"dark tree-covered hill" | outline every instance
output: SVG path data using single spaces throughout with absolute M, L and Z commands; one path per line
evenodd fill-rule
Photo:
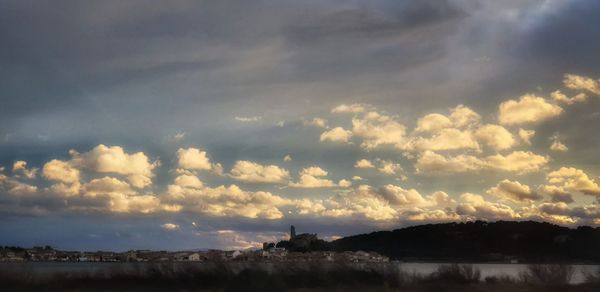
M 504 261 L 510 259 L 533 262 L 565 261 L 574 262 L 600 262 L 600 228 L 593 228 L 585 226 L 574 229 L 551 224 L 530 221 L 518 222 L 501 221 L 492 223 L 477 221 L 475 222 L 435 224 L 422 225 L 404 228 L 391 231 L 383 231 L 347 237 L 333 241 L 328 244 L 328 249 L 338 251 L 374 251 L 394 259 L 485 261 Z

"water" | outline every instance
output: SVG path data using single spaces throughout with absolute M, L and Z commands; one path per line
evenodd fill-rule
M 148 264 L 144 263 L 117 263 L 73 262 L 28 262 L 18 263 L 0 262 L 0 270 L 20 271 L 30 273 L 49 276 L 55 273 L 80 272 L 87 272 L 91 273 L 104 272 L 108 272 L 115 269 L 124 271 L 133 270 Z M 526 269 L 526 264 L 507 264 L 485 263 L 477 263 L 472 265 L 481 271 L 482 279 L 488 276 L 500 276 L 505 275 L 517 278 L 519 274 Z M 402 270 L 409 273 L 415 273 L 425 275 L 429 274 L 435 271 L 438 266 L 446 263 L 362 263 L 358 265 L 364 267 L 370 265 L 381 267 L 388 265 L 399 265 Z M 582 283 L 585 279 L 585 273 L 590 273 L 596 270 L 598 265 L 573 265 L 575 269 L 575 273 L 571 281 L 572 284 Z M 245 267 L 259 266 L 268 270 L 272 270 L 276 265 L 288 263 L 267 263 L 231 262 L 227 264 L 234 269 L 241 269 Z M 174 263 L 174 265 L 197 265 L 201 267 L 211 268 L 213 264 L 207 263 Z
M 507 264 L 485 263 L 477 263 L 472 265 L 481 271 L 482 280 L 483 279 L 488 276 L 500 276 L 505 275 L 513 277 L 518 277 L 520 273 L 526 269 L 527 264 Z M 401 263 L 400 266 L 406 272 L 414 272 L 425 275 L 430 274 L 436 270 L 439 265 L 445 263 Z M 590 273 L 595 271 L 599 267 L 596 265 L 573 265 L 575 269 L 575 272 L 571 281 L 572 284 L 582 283 L 585 279 L 585 273 Z

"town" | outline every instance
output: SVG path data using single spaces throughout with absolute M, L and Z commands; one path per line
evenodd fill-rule
M 354 251 L 335 252 L 331 251 L 310 251 L 309 247 L 320 241 L 315 234 L 304 233 L 296 235 L 294 226 L 290 226 L 290 241 L 282 241 L 276 244 L 264 242 L 262 249 L 237 250 L 219 250 L 213 249 L 202 251 L 164 251 L 142 250 L 132 250 L 124 252 L 102 251 L 87 252 L 77 251 L 65 251 L 46 246 L 38 246 L 30 248 L 11 246 L 0 247 L 0 262 L 23 262 L 27 261 L 36 262 L 225 262 L 229 261 L 250 262 L 350 262 L 388 262 L 389 258 L 374 252 Z

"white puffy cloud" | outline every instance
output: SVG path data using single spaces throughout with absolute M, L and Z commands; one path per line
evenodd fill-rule
M 307 120 L 303 121 L 303 122 L 305 126 L 309 126 L 321 128 L 326 128 L 327 126 L 327 120 L 322 118 L 321 118 L 316 117 L 311 120 Z
M 487 194 L 497 197 L 501 199 L 505 199 L 510 200 L 516 202 L 528 202 L 538 200 L 542 197 L 534 191 L 528 186 L 521 183 L 517 181 L 512 181 L 505 179 L 497 184 L 497 185 L 487 190 Z
M 480 141 L 490 147 L 496 150 L 501 150 L 508 149 L 515 145 L 516 142 L 512 134 L 505 128 L 498 125 L 488 124 L 478 128 L 475 132 L 475 137 Z
M 556 185 L 560 185 L 564 190 L 571 191 L 579 192 L 588 195 L 592 195 L 600 198 L 600 186 L 592 179 L 582 170 L 574 168 L 568 167 L 561 167 L 560 169 L 549 173 L 547 176 L 548 181 L 552 184 Z
M 105 194 L 135 194 L 136 192 L 132 189 L 128 183 L 112 177 L 101 177 L 103 178 L 94 179 L 87 183 L 83 185 L 83 192 L 86 194 L 84 195 L 93 196 Z
M 535 154 L 529 151 L 514 151 L 507 155 L 495 154 L 497 155 L 487 156 L 484 160 L 484 167 L 491 169 L 518 173 L 520 174 L 538 171 L 549 162 L 549 158 Z
M 18 160 L 13 163 L 13 165 L 12 172 L 18 175 L 28 179 L 35 179 L 38 171 L 38 168 L 33 168 L 29 169 L 27 166 L 27 161 Z
M 24 197 L 25 196 L 35 195 L 39 192 L 37 186 L 30 185 L 19 181 L 2 173 L 4 169 L 3 167 L 0 167 L 0 196 L 4 192 L 16 198 Z
M 460 201 L 456 209 L 457 214 L 479 219 L 490 220 L 508 220 L 520 217 L 511 207 L 500 203 L 495 203 L 487 201 L 480 195 L 469 193 L 465 193 L 460 196 Z
M 292 159 L 291 155 L 288 154 L 284 156 L 283 160 L 284 162 L 288 162 L 292 161 Z
M 80 171 L 71 164 L 70 162 L 54 159 L 46 163 L 45 163 L 42 169 L 42 173 L 45 178 L 49 180 L 59 181 L 61 182 L 70 184 L 79 182 L 80 178 Z
M 183 187 L 198 188 L 202 188 L 203 184 L 197 176 L 188 174 L 181 174 L 175 178 L 174 183 L 176 185 Z
M 587 101 L 587 95 L 584 93 L 580 93 L 570 98 L 565 95 L 560 91 L 558 90 L 551 93 L 551 95 L 552 99 L 557 102 L 568 105 L 571 105 L 575 103 L 582 103 Z
M 361 159 L 356 162 L 354 166 L 356 168 L 373 168 L 375 167 L 372 162 L 366 159 Z
M 501 103 L 499 107 L 499 123 L 506 125 L 514 125 L 539 122 L 558 116 L 564 111 L 560 106 L 549 103 L 543 98 L 530 94 L 522 95 L 518 101 L 514 100 L 509 100 Z
M 86 168 L 101 173 L 113 173 L 126 175 L 130 183 L 137 188 L 142 188 L 151 184 L 151 180 L 154 175 L 153 170 L 159 165 L 158 161 L 151 162 L 147 156 L 142 152 L 131 154 L 126 153 L 122 147 L 118 146 L 107 146 L 100 144 L 88 152 L 82 153 L 78 153 L 72 150 L 70 152 L 72 156 L 71 163 L 78 168 Z
M 299 172 L 300 176 L 298 182 L 290 182 L 288 185 L 295 188 L 318 188 L 343 187 L 349 187 L 349 180 L 342 180 L 337 184 L 331 180 L 323 178 L 328 175 L 328 172 L 319 167 L 315 166 L 311 166 L 303 169 Z
M 568 151 L 568 147 L 564 144 L 562 142 L 557 134 L 555 134 L 550 138 L 552 141 L 552 143 L 550 147 L 550 150 L 560 152 L 566 152 Z
M 196 148 L 189 148 L 185 149 L 181 148 L 177 150 L 178 163 L 179 167 L 184 169 L 195 170 L 210 170 L 212 167 L 210 160 L 207 156 L 207 152 Z
M 379 167 L 376 169 L 380 172 L 389 175 L 393 175 L 401 171 L 402 171 L 402 169 L 401 165 L 392 161 L 386 160 L 380 160 L 379 163 Z
M 378 189 L 376 193 L 380 195 L 385 199 L 392 205 L 400 205 L 421 206 L 429 204 L 415 189 L 405 189 L 399 186 L 388 184 Z
M 352 180 L 356 181 L 360 181 L 364 179 L 363 178 L 359 176 L 354 176 L 353 175 Z
M 290 181 L 289 186 L 299 188 L 326 188 L 333 187 L 337 186 L 334 182 L 328 179 L 316 177 L 311 175 L 305 174 L 301 174 L 299 179 L 298 182 L 291 182 Z
M 122 213 L 150 213 L 163 210 L 167 210 L 167 206 L 161 205 L 160 199 L 153 195 L 148 194 L 142 195 L 133 190 L 128 183 L 112 177 L 105 177 L 94 179 L 87 183 L 82 185 L 83 202 L 79 202 L 79 205 L 72 206 L 73 208 L 87 210 L 103 211 L 107 210 L 111 212 Z
M 342 179 L 338 182 L 339 187 L 344 188 L 348 188 L 352 186 L 352 182 L 350 180 Z
M 467 107 L 461 104 L 451 110 L 450 119 L 455 127 L 462 128 L 474 125 L 479 123 L 481 116 L 470 108 Z
M 222 217 L 244 217 L 248 218 L 277 219 L 282 218 L 283 214 L 278 207 L 295 204 L 292 200 L 287 199 L 274 195 L 269 192 L 259 191 L 255 192 L 245 191 L 235 185 L 226 186 L 195 188 L 183 187 L 176 185 L 169 185 L 166 195 L 168 199 L 175 204 L 183 206 L 183 209 L 189 211 L 211 216 Z
M 361 117 L 354 117 L 352 120 L 352 133 L 357 137 L 362 138 L 361 148 L 372 149 L 385 145 L 390 145 L 400 149 L 404 148 L 406 141 L 405 142 L 406 128 L 392 117 L 374 112 L 369 112 Z
M 511 172 L 519 174 L 538 171 L 549 162 L 549 158 L 526 151 L 515 151 L 507 155 L 498 154 L 485 157 L 481 159 L 471 155 L 465 155 L 463 154 L 451 157 L 444 156 L 431 151 L 425 151 L 418 159 L 415 165 L 417 173 L 458 173 L 479 170 L 493 170 Z
M 237 161 L 234 165 L 231 171 L 230 177 L 241 181 L 257 183 L 281 183 L 285 181 L 289 178 L 289 172 L 286 170 L 275 165 L 262 165 L 255 162 L 249 161 Z
M 526 145 L 531 145 L 531 139 L 535 134 L 535 130 L 526 130 L 521 128 L 518 132 L 519 137 L 523 143 L 528 144 Z
M 408 220 L 427 220 L 427 218 L 436 218 L 440 221 L 445 220 L 459 219 L 456 215 L 448 214 L 445 210 L 437 209 L 451 206 L 456 203 L 444 192 L 436 192 L 426 197 L 421 196 L 415 189 L 405 189 L 399 186 L 388 184 L 377 189 L 367 185 L 361 185 L 352 191 L 348 193 L 334 197 L 324 202 L 325 209 L 316 214 L 327 217 L 348 217 L 355 216 L 377 221 L 386 221 L 399 219 Z
M 317 166 L 312 166 L 310 167 L 305 168 L 299 172 L 301 173 L 299 174 L 304 175 L 304 174 L 318 177 L 327 176 L 328 174 L 329 173 L 325 170 Z
M 421 118 L 417 122 L 417 126 L 415 130 L 417 132 L 436 132 L 442 129 L 448 128 L 453 126 L 452 121 L 447 117 L 441 114 L 433 113 L 434 114 L 429 114 Z
M 481 160 L 474 156 L 468 155 L 463 155 L 463 154 L 451 157 L 446 157 L 440 154 L 428 150 L 422 153 L 415 164 L 416 172 L 424 174 L 437 173 L 458 173 L 471 171 L 480 169 L 482 164 Z
M 342 104 L 336 107 L 331 110 L 332 113 L 359 113 L 364 112 L 368 109 L 372 107 L 371 106 L 367 104 L 363 104 L 356 103 L 352 104 Z
M 572 74 L 565 74 L 563 81 L 564 84 L 567 88 L 575 90 L 583 90 L 600 96 L 600 81 L 588 77 Z
M 447 150 L 468 149 L 477 150 L 479 149 L 479 145 L 471 131 L 467 130 L 461 130 L 454 128 L 447 128 L 438 131 L 429 138 L 418 137 L 409 142 L 407 147 L 410 149 L 414 149 L 422 151 L 429 150 L 437 151 L 438 150 Z
M 352 132 L 344 129 L 341 127 L 335 127 L 334 129 L 328 130 L 324 132 L 320 135 L 320 141 L 344 142 L 348 142 L 349 140 L 352 136 Z

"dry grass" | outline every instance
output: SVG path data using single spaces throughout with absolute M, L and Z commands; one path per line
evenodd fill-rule
M 280 264 L 267 269 L 255 265 L 233 266 L 226 263 L 177 265 L 170 263 L 164 264 L 146 264 L 124 267 L 116 266 L 112 269 L 99 272 L 56 273 L 44 276 L 36 273 L 19 271 L 0 271 L 1 291 L 192 291 L 390 291 L 555 291 L 567 292 L 572 291 L 600 291 L 600 270 L 588 278 L 589 282 L 578 285 L 571 285 L 567 282 L 573 274 L 573 267 L 560 265 L 531 265 L 518 279 L 506 276 L 481 278 L 481 272 L 471 265 L 457 264 L 439 266 L 435 272 L 429 275 L 410 274 L 405 272 L 396 265 L 362 266 L 342 263 L 330 265 L 314 264 Z

